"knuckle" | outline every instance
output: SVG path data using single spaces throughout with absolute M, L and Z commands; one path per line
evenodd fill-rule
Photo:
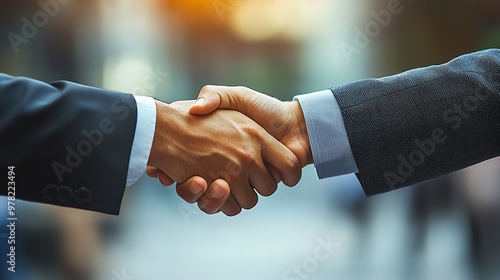
M 237 86 L 235 87 L 234 88 L 234 94 L 239 95 L 245 96 L 245 95 L 247 96 L 251 94 L 251 90 L 247 87 L 243 86 Z
M 243 112 L 247 111 L 248 104 L 245 103 L 247 102 L 239 102 L 242 101 L 247 100 L 247 98 L 249 98 L 251 94 L 251 90 L 249 88 L 242 86 L 235 86 L 237 87 L 232 87 L 230 90 L 231 94 L 229 94 L 226 96 L 229 102 L 231 108 L 233 108 L 237 110 L 238 111 Z
M 202 93 L 206 93 L 210 92 L 214 90 L 215 86 L 211 85 L 205 85 L 205 87 L 204 85 L 200 91 Z
M 287 166 L 289 171 L 293 173 L 294 173 L 300 170 L 301 169 L 301 165 L 297 157 L 293 154 L 292 154 L 288 156 L 287 161 Z
M 244 86 L 237 86 L 236 88 L 238 93 L 242 94 L 243 95 L 249 96 L 257 94 L 256 93 L 256 91 L 248 87 Z
M 256 164 L 258 163 L 258 158 L 257 153 L 249 149 L 245 149 L 243 150 L 242 150 L 239 156 L 245 163 Z
M 242 129 L 246 135 L 247 134 L 249 138 L 253 140 L 257 140 L 260 142 L 262 142 L 262 138 L 263 138 L 261 134 L 263 131 L 259 129 L 261 127 L 256 127 L 256 126 L 252 124 L 248 124 L 242 127 Z
M 283 180 L 284 184 L 291 187 L 295 185 L 300 181 L 301 173 L 301 165 L 299 160 L 293 155 L 292 155 L 288 157 L 283 165 L 285 165 L 282 170 Z

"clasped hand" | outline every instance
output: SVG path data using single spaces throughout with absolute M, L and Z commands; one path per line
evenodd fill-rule
M 201 91 L 197 101 L 180 101 L 169 105 L 156 101 L 157 116 L 155 133 L 148 163 L 147 174 L 152 177 L 157 177 L 166 186 L 178 182 L 176 189 L 179 196 L 189 203 L 197 203 L 199 208 L 206 213 L 214 213 L 221 211 L 229 216 L 237 215 L 242 209 L 251 209 L 257 204 L 258 198 L 256 191 L 263 196 L 270 196 L 276 191 L 278 182 L 283 181 L 286 186 L 295 186 L 301 178 L 301 168 L 313 161 L 304 117 L 299 102 L 284 102 L 244 87 L 205 86 Z

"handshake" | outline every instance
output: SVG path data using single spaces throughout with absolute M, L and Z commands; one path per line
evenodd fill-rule
M 176 190 L 179 196 L 189 203 L 197 203 L 199 208 L 206 213 L 212 214 L 220 211 L 229 216 L 237 215 L 244 209 L 251 209 L 258 203 L 257 191 L 261 196 L 270 196 L 276 191 L 278 183 L 282 181 L 288 186 L 295 186 L 301 178 L 301 168 L 312 163 L 313 159 L 303 112 L 298 101 L 284 102 L 244 87 L 205 86 L 201 91 L 197 101 L 181 101 L 166 105 L 156 100 L 156 127 L 146 172 L 149 176 L 159 178 L 160 182 L 167 186 L 177 182 Z
M 366 195 L 372 196 L 429 180 L 467 167 L 500 155 L 500 109 L 500 49 L 493 49 L 462 56 L 442 65 L 411 70 L 397 75 L 376 79 L 362 80 L 323 91 L 297 96 L 298 101 L 283 102 L 244 87 L 228 87 L 208 86 L 203 88 L 196 102 L 179 102 L 169 105 L 157 102 L 157 122 L 147 169 L 149 176 L 158 177 L 163 184 L 169 185 L 176 181 L 178 194 L 185 200 L 192 203 L 197 202 L 200 209 L 208 213 L 223 212 L 227 215 L 236 215 L 243 209 L 249 209 L 255 206 L 258 200 L 257 192 L 264 196 L 273 195 L 280 181 L 289 186 L 294 186 L 300 180 L 302 167 L 314 162 L 319 179 L 355 173 Z
M 275 192 L 279 182 L 292 187 L 301 179 L 301 168 L 314 162 L 319 179 L 354 173 L 367 196 L 381 194 L 448 174 L 500 155 L 500 49 L 492 49 L 461 56 L 445 64 L 416 69 L 384 78 L 362 80 L 311 93 L 295 96 L 297 101 L 283 102 L 244 87 L 205 86 L 196 101 L 184 101 L 170 104 L 66 82 L 44 83 L 25 78 L 0 74 L 0 108 L 5 116 L 0 123 L 0 154 L 0 167 L 23 175 L 16 178 L 10 176 L 9 188 L 0 188 L 0 195 L 5 196 L 14 193 L 21 199 L 114 214 L 118 214 L 125 182 L 133 184 L 145 166 L 148 176 L 157 177 L 165 185 L 177 183 L 177 194 L 187 202 L 196 203 L 206 213 L 222 212 L 229 216 L 236 215 L 243 209 L 251 209 L 257 204 L 258 195 L 269 196 Z M 101 134 L 98 145 L 87 141 L 87 130 L 97 124 L 106 126 L 106 141 Z M 126 114 L 118 114 L 113 105 L 123 100 L 135 113 L 124 107 Z M 77 147 L 79 159 L 75 161 L 69 153 L 73 146 Z M 36 129 L 20 129 L 31 123 L 36 124 Z

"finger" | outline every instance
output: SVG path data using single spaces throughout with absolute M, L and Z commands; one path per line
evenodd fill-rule
M 272 174 L 269 172 L 261 158 L 258 159 L 258 160 L 252 163 L 253 168 L 251 170 L 249 176 L 249 181 L 252 186 L 257 190 L 257 192 L 263 196 L 270 196 L 276 191 L 277 187 L 277 183 Z
M 222 180 L 223 179 L 218 179 L 212 183 L 207 191 L 199 198 L 198 203 L 198 207 L 204 212 L 208 214 L 212 214 L 218 211 L 226 201 L 230 194 L 230 190 L 229 186 L 226 181 Z
M 253 120 L 262 127 L 275 138 L 280 139 L 286 133 L 288 124 L 288 115 L 284 103 L 275 98 L 245 87 L 208 86 L 204 86 L 200 92 L 199 97 L 195 104 L 190 108 L 190 113 L 201 115 L 210 113 L 217 109 L 227 109 L 239 111 Z
M 173 184 L 174 182 L 174 180 L 170 178 L 170 177 L 160 170 L 154 167 L 148 166 L 146 168 L 146 172 L 148 176 L 154 178 L 158 178 L 160 182 L 161 183 L 165 186 L 169 186 Z
M 284 184 L 288 186 L 292 186 L 296 185 L 299 181 L 301 177 L 301 167 L 300 162 L 294 153 L 292 152 L 282 144 L 270 135 L 266 133 L 262 134 L 262 156 L 263 160 L 276 168 L 279 172 L 283 180 Z
M 277 169 L 273 166 L 267 163 L 265 163 L 266 167 L 272 175 L 276 182 L 279 183 L 282 181 L 282 178 L 280 173 L 278 169 Z
M 147 166 L 146 169 L 146 173 L 149 177 L 156 178 L 158 177 L 157 170 L 157 168 L 149 166 Z
M 170 177 L 160 170 L 157 170 L 158 178 L 161 183 L 165 186 L 169 186 L 173 184 L 175 181 L 172 179 Z
M 235 199 L 238 204 L 244 209 L 250 209 L 254 207 L 258 202 L 258 198 L 257 194 L 254 190 L 253 186 L 249 183 L 248 176 L 242 176 L 239 178 L 246 178 L 246 180 L 237 180 L 231 181 L 231 193 Z
M 227 109 L 236 110 L 246 115 L 258 123 L 262 125 L 261 121 L 270 121 L 262 115 L 263 107 L 272 108 L 281 103 L 280 101 L 274 98 L 245 87 L 237 87 L 217 86 L 207 85 L 201 89 L 196 103 L 191 108 L 190 113 L 195 114 L 207 114 L 212 112 L 217 109 Z
M 177 184 L 176 189 L 177 194 L 188 203 L 192 203 L 197 202 L 200 197 L 206 192 L 207 188 L 207 183 L 202 177 L 194 176 L 182 183 Z
M 242 208 L 236 201 L 236 200 L 233 195 L 230 195 L 226 201 L 221 207 L 219 210 L 223 212 L 225 215 L 230 216 L 235 216 L 242 212 Z
M 190 113 L 200 115 L 208 114 L 212 112 L 218 108 L 220 104 L 220 97 L 216 89 L 219 87 L 213 86 L 205 86 L 201 90 L 197 100 L 190 110 Z
M 201 115 L 210 113 L 217 109 L 226 109 L 237 110 L 255 120 L 260 118 L 259 110 L 255 110 L 264 104 L 269 105 L 279 101 L 271 97 L 245 87 L 237 87 L 217 86 L 207 85 L 201 89 L 197 100 L 190 110 L 190 113 Z

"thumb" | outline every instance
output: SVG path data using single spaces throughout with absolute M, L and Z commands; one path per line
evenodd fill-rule
M 190 109 L 190 113 L 199 115 L 208 114 L 217 109 L 223 109 L 236 110 L 252 118 L 251 116 L 251 112 L 254 107 L 256 102 L 266 96 L 258 93 L 250 89 L 240 86 L 235 87 L 219 86 L 204 86 L 200 92 L 198 99 Z
M 219 106 L 221 102 L 221 98 L 217 90 L 218 87 L 214 86 L 205 86 L 200 92 L 197 100 L 194 105 L 190 109 L 190 113 L 197 115 L 205 115 L 210 113 L 216 110 Z
M 279 138 L 281 134 L 276 127 L 276 123 L 282 123 L 284 114 L 282 102 L 269 96 L 248 88 L 240 86 L 235 87 L 219 86 L 204 86 L 200 92 L 198 100 L 190 109 L 190 114 L 203 115 L 208 114 L 217 109 L 226 109 L 239 111 L 263 127 L 275 137 Z

